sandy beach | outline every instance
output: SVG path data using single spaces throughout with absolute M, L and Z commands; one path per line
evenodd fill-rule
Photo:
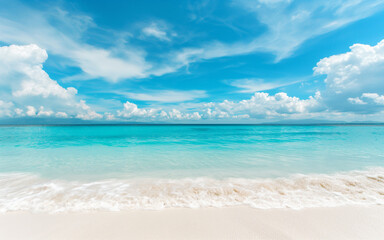
M 0 215 L 0 239 L 15 240 L 27 239 L 32 240 L 59 239 L 85 240 L 90 239 L 94 240 L 101 239 L 115 240 L 120 239 L 271 239 L 278 240 L 293 239 L 297 240 L 304 239 L 326 239 L 345 240 L 362 239 L 366 240 L 373 239 L 383 239 L 384 233 L 384 206 L 361 207 L 353 206 L 346 207 L 322 208 L 310 208 L 301 210 L 281 209 L 262 210 L 245 207 L 223 208 L 189 209 L 169 209 L 158 211 L 137 210 L 118 212 L 70 213 L 49 214 L 24 212 L 4 213 Z

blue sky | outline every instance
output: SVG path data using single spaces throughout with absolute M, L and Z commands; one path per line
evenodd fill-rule
M 261 123 L 285 120 L 316 119 L 336 121 L 384 121 L 384 5 L 383 1 L 367 0 L 304 1 L 292 0 L 172 1 L 12 1 L 0 0 L 0 119 L 7 122 L 47 120 L 54 122 L 85 120 L 115 122 Z

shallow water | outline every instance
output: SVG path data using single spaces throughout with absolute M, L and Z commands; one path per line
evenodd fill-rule
M 384 126 L 262 126 L 240 125 L 219 126 L 193 125 L 146 125 L 142 126 L 48 126 L 0 127 L 0 210 L 32 210 L 53 211 L 107 209 L 183 207 L 248 205 L 259 208 L 290 207 L 294 208 L 329 205 L 356 204 L 383 204 L 384 200 L 384 139 Z M 360 178 L 361 184 L 353 183 Z
M 384 166 L 384 126 L 200 126 L 166 126 L 64 126 L 0 127 L 0 172 L 11 172 L 34 173 L 46 178 L 54 178 L 76 180 L 88 179 L 153 177 L 170 178 L 203 177 L 223 178 L 232 177 L 283 177 L 298 173 L 331 173 L 342 171 L 363 169 L 370 166 Z

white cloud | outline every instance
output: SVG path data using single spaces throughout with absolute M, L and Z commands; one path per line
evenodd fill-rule
M 152 109 L 142 109 L 138 108 L 136 104 L 126 101 L 128 102 L 124 103 L 124 107 L 123 111 L 118 111 L 118 116 L 126 118 L 150 118 L 154 117 L 157 111 L 158 110 Z
M 376 103 L 380 102 L 380 98 L 379 94 L 384 94 L 384 39 L 375 46 L 360 44 L 354 44 L 349 52 L 328 57 L 320 60 L 314 70 L 315 74 L 326 74 L 325 84 L 327 88 L 323 96 L 331 108 L 343 111 L 369 111 L 373 112 L 383 110 L 382 106 L 377 105 L 376 107 L 372 106 L 368 107 L 362 105 L 366 105 L 368 99 L 375 99 Z
M 104 115 L 105 119 L 111 121 L 116 120 L 116 118 L 114 114 L 107 112 L 105 112 Z
M 13 106 L 14 106 L 12 102 L 7 102 L 0 100 L 0 117 L 8 117 L 12 116 L 12 110 Z
M 151 90 L 153 91 L 148 91 L 145 93 L 128 93 L 126 94 L 129 98 L 137 100 L 146 101 L 152 101 L 168 103 L 181 102 L 189 101 L 200 98 L 204 98 L 208 96 L 205 91 L 199 90 L 182 91 L 168 90 Z
M 66 89 L 60 86 L 57 82 L 50 79 L 47 73 L 42 68 L 42 63 L 45 62 L 48 56 L 45 50 L 38 47 L 37 45 L 31 44 L 32 45 L 19 46 L 15 45 L 0 47 L 0 64 L 2 65 L 0 68 L 0 73 L 2 77 L 0 80 L 0 85 L 10 85 L 12 90 L 12 95 L 16 97 L 33 96 L 40 96 L 45 98 L 53 96 L 65 99 L 68 99 L 74 96 L 78 91 L 74 88 L 70 87 Z
M 258 20 L 268 27 L 267 33 L 254 42 L 250 44 L 249 48 L 260 46 L 268 51 L 274 52 L 279 60 L 291 55 L 293 51 L 305 41 L 311 38 L 334 30 L 353 22 L 367 17 L 375 13 L 384 8 L 383 2 L 379 0 L 358 1 L 354 0 L 316 1 L 300 1 L 296 0 L 288 1 L 266 1 L 244 0 L 235 0 L 233 4 L 239 6 L 246 10 L 255 13 Z
M 0 41 L 12 44 L 18 44 L 22 45 L 32 43 L 36 44 L 45 49 L 51 54 L 55 54 L 67 59 L 64 63 L 81 68 L 84 73 L 82 76 L 75 76 L 71 79 L 101 78 L 114 82 L 129 78 L 142 78 L 150 75 L 149 71 L 152 65 L 145 60 L 146 53 L 138 47 L 119 45 L 114 44 L 111 48 L 105 49 L 88 44 L 83 41 L 83 36 L 89 28 L 97 28 L 89 16 L 70 14 L 57 8 L 51 9 L 44 11 L 34 10 L 19 3 L 14 7 L 2 8 L 0 11 Z M 11 11 L 13 14 L 6 14 Z
M 361 105 L 368 104 L 362 100 L 358 97 L 354 98 L 348 98 L 348 101 L 354 104 L 358 104 Z
M 141 53 L 137 52 L 137 55 L 133 55 L 129 56 L 130 52 L 125 54 L 124 59 L 116 57 L 114 57 L 112 52 L 108 50 L 91 47 L 88 46 L 77 50 L 70 55 L 70 54 L 66 56 L 71 56 L 81 69 L 91 78 L 103 78 L 112 82 L 117 82 L 124 79 L 135 78 L 143 78 L 150 75 L 146 71 L 150 69 L 151 65 L 145 61 L 144 56 L 140 56 Z
M 178 109 L 172 107 L 168 109 L 160 108 L 139 108 L 136 104 L 129 102 L 125 102 L 123 110 L 116 113 L 118 117 L 125 119 L 140 121 L 188 121 L 205 120 L 209 121 L 222 120 L 247 119 L 275 119 L 301 117 L 307 117 L 314 113 L 318 113 L 325 110 L 321 102 L 321 97 L 319 92 L 315 97 L 310 97 L 307 99 L 300 99 L 296 97 L 291 97 L 282 92 L 272 95 L 262 92 L 257 92 L 249 99 L 236 102 L 226 100 L 222 102 L 215 102 L 196 104 L 183 109 L 180 105 Z
M 52 116 L 54 113 L 52 110 L 45 110 L 43 106 L 40 106 L 39 111 L 37 115 L 37 116 L 48 117 Z
M 353 0 L 317 1 L 302 1 L 294 0 L 290 1 L 278 0 L 268 0 L 264 1 L 256 0 L 233 0 L 232 5 L 238 7 L 243 10 L 254 14 L 255 20 L 268 27 L 265 33 L 250 40 L 231 43 L 225 43 L 217 41 L 202 45 L 201 47 L 189 47 L 173 53 L 172 58 L 177 60 L 177 63 L 183 66 L 200 60 L 217 58 L 237 55 L 250 54 L 256 52 L 267 52 L 276 55 L 276 61 L 289 57 L 297 48 L 307 40 L 312 38 L 335 30 L 356 21 L 370 16 L 384 8 L 384 3 L 380 0 L 359 1 Z
M 51 78 L 42 68 L 48 56 L 46 49 L 52 54 L 68 58 L 66 64 L 80 67 L 88 78 L 104 78 L 113 82 L 128 78 L 143 78 L 152 75 L 162 75 L 199 60 L 250 53 L 261 51 L 274 53 L 278 60 L 288 56 L 305 41 L 371 15 L 384 7 L 382 1 L 373 1 L 337 0 L 332 2 L 320 1 L 315 2 L 307 1 L 261 0 L 257 1 L 239 0 L 233 4 L 253 14 L 267 29 L 265 33 L 251 40 L 232 43 L 211 42 L 200 47 L 190 47 L 175 51 L 166 56 L 168 63 L 152 64 L 146 60 L 147 53 L 141 49 L 125 44 L 117 45 L 113 42 L 111 47 L 102 48 L 90 45 L 83 38 L 89 28 L 97 27 L 90 17 L 71 14 L 58 10 L 50 13 L 31 9 L 23 6 L 18 10 L 7 14 L 7 10 L 0 9 L 0 41 L 20 43 L 39 43 L 40 47 L 34 44 L 26 45 L 15 45 L 0 47 L 0 117 L 20 116 L 49 117 L 116 120 L 118 117 L 126 119 L 173 120 L 228 119 L 248 118 L 253 119 L 303 116 L 324 111 L 326 105 L 332 113 L 351 112 L 377 113 L 384 109 L 384 40 L 374 46 L 359 44 L 351 45 L 351 51 L 322 59 L 314 69 L 315 74 L 326 74 L 326 90 L 321 93 L 307 99 L 301 99 L 282 93 L 271 95 L 260 92 L 288 85 L 277 81 L 271 82 L 255 79 L 240 79 L 229 83 L 245 93 L 258 92 L 250 99 L 202 104 L 194 108 L 186 109 L 176 107 L 140 108 L 135 103 L 125 102 L 123 110 L 117 112 L 116 116 L 109 113 L 99 114 L 78 97 L 76 88 L 62 86 Z M 162 90 L 132 93 L 126 94 L 130 99 L 168 103 L 177 103 L 207 97 L 206 92 L 197 90 L 189 91 Z M 143 35 L 166 41 L 170 40 L 172 36 L 167 29 L 152 24 L 142 29 Z M 165 62 L 161 55 L 160 62 Z
M 16 46 L 0 47 L 0 83 L 8 90 L 1 105 L 6 105 L 4 100 L 11 100 L 7 108 L 14 107 L 14 113 L 21 117 L 24 113 L 31 117 L 74 117 L 87 120 L 104 118 L 96 112 L 82 100 L 77 99 L 77 90 L 71 87 L 63 88 L 55 81 L 51 79 L 43 69 L 43 64 L 47 57 L 47 53 L 36 45 Z M 276 118 L 284 116 L 321 111 L 320 95 L 303 100 L 296 97 L 291 97 L 284 93 L 279 93 L 271 96 L 262 92 L 258 92 L 250 99 L 237 102 L 229 101 L 218 103 L 209 103 L 182 110 L 177 108 L 166 109 L 160 108 L 139 108 L 135 103 L 125 102 L 123 110 L 117 112 L 116 116 L 122 119 L 127 119 L 137 121 L 183 121 L 209 119 L 270 118 Z M 206 96 L 205 91 L 157 91 L 151 95 L 131 95 L 134 97 L 147 100 L 173 102 L 185 101 Z M 112 113 L 103 116 L 113 120 L 117 119 Z M 8 116 L 12 111 L 7 110 Z
M 36 108 L 32 106 L 27 106 L 27 111 L 26 112 L 27 116 L 32 116 L 30 117 L 35 116 L 36 116 Z
M 355 44 L 349 48 L 352 50 L 349 52 L 325 58 L 319 61 L 314 69 L 316 74 L 326 74 L 327 76 L 325 82 L 328 88 L 336 92 L 360 92 L 361 90 L 368 89 L 377 90 L 377 88 L 383 91 L 384 89 L 384 40 L 374 46 L 359 44 Z
M 64 112 L 58 112 L 54 115 L 58 118 L 68 118 L 68 114 Z
M 380 95 L 376 93 L 363 93 L 362 96 L 362 98 L 370 99 L 371 100 L 375 103 L 379 105 L 384 105 L 384 95 Z
M 163 116 L 161 116 L 167 120 L 200 120 L 201 118 L 201 117 L 200 113 L 196 112 L 190 113 L 183 113 L 176 109 L 173 109 L 167 113 L 163 111 Z M 164 113 L 165 113 L 167 114 L 165 115 Z
M 207 103 L 204 110 L 208 118 L 220 118 L 247 117 L 259 119 L 262 118 L 272 118 L 298 114 L 302 114 L 321 111 L 325 108 L 320 104 L 321 97 L 319 91 L 315 97 L 311 97 L 303 100 L 296 97 L 289 97 L 286 93 L 282 92 L 272 95 L 262 92 L 257 92 L 249 99 L 236 102 L 226 100 L 220 103 Z
M 215 119 L 281 119 L 318 117 L 327 119 L 348 120 L 383 120 L 384 100 L 384 40 L 373 46 L 358 44 L 353 45 L 350 52 L 336 55 L 320 60 L 314 69 L 314 73 L 326 75 L 325 81 L 326 87 L 323 93 L 317 92 L 315 96 L 304 99 L 289 96 L 283 92 L 272 95 L 262 92 L 256 92 L 249 100 L 214 102 L 203 104 L 197 104 L 191 107 L 183 109 L 173 109 L 169 110 L 148 108 L 143 110 L 133 104 L 128 112 L 128 116 L 147 117 L 154 119 L 163 119 L 184 120 L 191 116 L 192 112 L 196 113 L 196 119 L 206 120 Z M 260 91 L 280 87 L 278 83 L 267 83 L 256 79 L 241 79 L 230 83 L 234 86 L 244 89 L 243 92 Z
M 176 109 L 172 109 L 169 111 L 165 111 L 160 108 L 140 108 L 135 104 L 127 101 L 124 105 L 124 109 L 117 112 L 117 116 L 126 119 L 132 120 L 151 121 L 161 121 L 184 120 L 198 120 L 202 118 L 198 112 L 188 113 L 184 113 Z
M 347 99 L 351 102 L 355 104 L 369 104 L 367 103 L 379 105 L 384 105 L 384 95 L 380 95 L 376 93 L 364 93 L 360 96 L 362 97 L 351 98 Z
M 177 71 L 178 69 L 191 63 L 202 60 L 258 52 L 268 52 L 276 55 L 277 60 L 288 57 L 306 40 L 342 27 L 350 23 L 369 16 L 384 8 L 384 4 L 381 0 L 358 1 L 354 0 L 316 1 L 303 1 L 265 0 L 261 1 L 241 0 L 235 0 L 230 7 L 236 6 L 242 11 L 247 11 L 254 15 L 254 22 L 258 21 L 267 27 L 266 32 L 260 36 L 256 36 L 250 40 L 246 40 L 232 43 L 225 43 L 213 40 L 200 46 L 190 46 L 167 53 L 159 55 L 148 53 L 138 46 L 126 42 L 124 38 L 114 36 L 128 35 L 128 33 L 109 32 L 103 35 L 112 35 L 108 40 L 110 46 L 103 48 L 89 44 L 84 39 L 90 29 L 101 31 L 89 16 L 69 13 L 57 8 L 46 10 L 48 11 L 32 9 L 20 3 L 14 3 L 0 10 L 0 41 L 12 44 L 27 44 L 34 43 L 45 49 L 51 54 L 58 55 L 68 60 L 62 63 L 81 68 L 83 74 L 67 77 L 66 80 L 101 78 L 113 82 L 136 78 L 145 78 L 153 75 L 158 76 Z M 170 41 L 175 34 L 169 31 L 167 25 L 154 22 L 142 29 L 141 36 L 154 38 L 164 41 Z M 147 54 L 158 59 L 156 63 L 148 61 Z
M 32 117 L 54 117 L 55 111 L 62 117 L 64 113 L 84 119 L 88 119 L 101 118 L 101 115 L 95 112 L 82 100 L 78 100 L 76 96 L 77 90 L 72 87 L 64 88 L 55 81 L 51 79 L 47 73 L 43 69 L 43 64 L 46 60 L 48 56 L 45 50 L 33 44 L 21 46 L 15 45 L 0 47 L 0 86 L 2 90 L 2 102 L 6 100 L 10 101 L 15 110 L 6 114 L 8 116 L 16 115 L 17 116 L 22 116 L 25 108 L 25 115 Z
M 73 106 L 76 108 L 79 108 L 80 110 L 78 114 L 77 113 L 76 118 L 79 118 L 85 120 L 89 120 L 98 119 L 102 118 L 102 115 L 98 113 L 97 113 L 93 110 L 92 110 L 90 106 L 88 106 L 84 100 L 79 100 L 81 101 L 77 103 Z
M 15 108 L 14 111 L 16 114 L 16 116 L 24 116 L 23 111 L 24 113 L 24 110 L 20 108 Z
M 268 82 L 262 79 L 239 79 L 232 81 L 229 83 L 230 85 L 241 89 L 236 92 L 247 93 L 252 93 L 262 91 L 270 90 L 290 85 L 300 82 L 300 81 L 283 82 L 279 82 L 275 81 Z
M 259 1 L 254 1 L 255 5 L 258 2 L 262 4 L 270 5 L 274 4 L 289 3 L 290 3 L 294 0 L 257 0 Z
M 142 30 L 142 34 L 147 37 L 153 37 L 158 39 L 162 41 L 171 41 L 170 37 L 166 30 L 167 28 L 164 26 L 159 26 L 159 24 L 153 23 L 150 24 L 150 25 L 143 28 Z

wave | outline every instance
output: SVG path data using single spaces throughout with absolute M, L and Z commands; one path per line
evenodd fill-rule
M 89 182 L 82 182 L 44 179 L 32 174 L 0 174 L 0 212 L 19 211 L 54 212 L 105 211 L 118 211 L 132 209 L 158 209 L 182 207 L 187 208 L 214 207 L 225 207 L 246 205 L 255 208 L 267 209 L 274 208 L 289 208 L 298 209 L 312 207 L 326 207 L 348 205 L 384 205 L 384 168 L 373 168 L 363 171 L 356 171 L 327 175 L 323 174 L 311 175 L 298 175 L 288 178 L 266 179 L 242 179 L 236 178 L 221 180 L 207 178 L 187 179 L 157 179 L 127 180 L 117 179 Z

